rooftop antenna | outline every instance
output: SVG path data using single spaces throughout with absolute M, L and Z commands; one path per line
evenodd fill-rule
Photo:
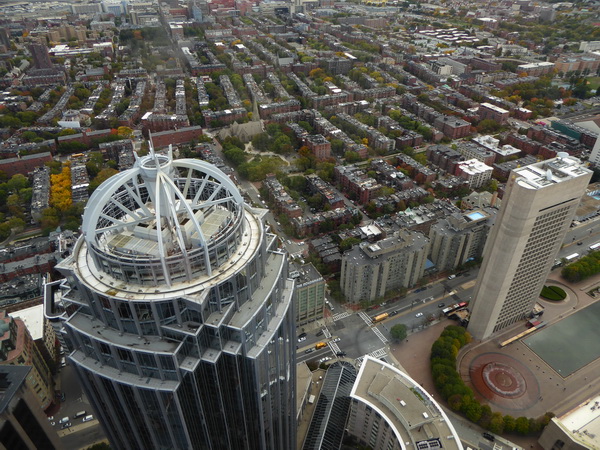
M 155 154 L 152 139 L 152 135 L 150 131 L 149 134 L 149 142 L 148 140 L 149 146 L 149 154 L 154 160 L 155 158 Z

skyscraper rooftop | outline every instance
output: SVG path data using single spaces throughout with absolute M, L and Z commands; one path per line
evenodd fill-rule
M 84 212 L 82 234 L 69 257 L 56 266 L 66 278 L 46 287 L 45 311 L 56 330 L 95 410 L 114 448 L 220 448 L 265 449 L 293 448 L 295 440 L 295 325 L 292 305 L 293 281 L 288 278 L 287 255 L 278 249 L 278 239 L 266 229 L 263 218 L 266 211 L 247 206 L 233 182 L 214 165 L 192 159 L 172 160 L 172 154 L 158 155 L 151 147 L 149 156 L 137 157 L 133 168 L 112 176 L 93 193 Z

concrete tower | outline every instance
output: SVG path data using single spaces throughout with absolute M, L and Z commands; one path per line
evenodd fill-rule
M 69 357 L 114 449 L 282 449 L 295 447 L 295 330 L 292 303 L 293 281 L 288 278 L 287 255 L 277 249 L 279 240 L 266 229 L 262 218 L 266 211 L 247 206 L 233 182 L 213 165 L 197 160 L 172 160 L 172 156 L 157 155 L 151 150 L 150 155 L 137 159 L 134 167 L 110 178 L 93 193 L 83 216 L 82 234 L 71 255 L 56 267 L 67 279 L 46 285 L 45 314 L 52 320 L 69 352 Z
M 596 165 L 600 164 L 600 136 L 597 138 L 589 157 L 590 164 L 591 163 Z
M 483 254 L 483 263 L 477 282 L 468 329 L 477 339 L 484 339 L 526 317 L 531 311 L 545 282 L 581 199 L 593 173 L 584 167 L 579 160 L 566 154 L 560 154 L 555 158 L 513 170 L 510 174 L 501 208 L 487 240 Z
M 35 69 L 50 69 L 54 67 L 51 61 L 49 56 L 48 49 L 45 45 L 37 44 L 29 44 L 28 48 L 31 54 L 33 61 Z

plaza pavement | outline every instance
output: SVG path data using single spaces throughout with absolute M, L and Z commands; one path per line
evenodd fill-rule
M 459 371 L 464 381 L 472 387 L 469 375 L 470 364 L 477 358 L 486 355 L 496 354 L 508 361 L 514 360 L 517 367 L 533 378 L 528 380 L 529 397 L 519 402 L 506 402 L 498 401 L 491 404 L 492 410 L 517 417 L 521 416 L 538 417 L 549 411 L 560 416 L 599 391 L 600 358 L 595 360 L 564 379 L 558 374 L 523 343 L 518 341 L 500 349 L 499 343 L 525 330 L 525 324 L 523 320 L 485 342 L 475 341 L 461 350 L 458 356 Z M 408 372 L 410 376 L 436 397 L 437 395 L 431 375 L 429 360 L 431 346 L 446 326 L 456 323 L 446 319 L 408 337 L 404 342 L 390 345 L 390 350 L 393 355 Z M 549 275 L 548 284 L 560 285 L 569 294 L 563 302 L 538 301 L 546 308 L 542 319 L 550 325 L 596 301 L 586 293 L 600 285 L 600 274 L 578 283 L 568 283 L 560 277 L 560 269 L 556 269 Z M 541 449 L 536 439 L 509 435 L 510 439 L 524 448 Z

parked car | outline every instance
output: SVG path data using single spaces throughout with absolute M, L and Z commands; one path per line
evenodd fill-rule
M 338 353 L 337 351 L 336 356 L 340 357 L 344 357 L 346 356 L 346 352 L 341 351 L 339 352 Z
M 483 437 L 493 442 L 494 440 L 495 442 L 495 437 L 491 434 L 487 432 L 484 432 L 483 435 Z
M 59 424 L 63 424 L 68 422 L 70 417 L 66 416 L 64 417 L 63 418 L 59 420 Z
M 71 427 L 71 422 L 67 422 L 63 424 L 62 423 L 61 429 L 65 429 Z
M 443 302 L 438 304 L 438 308 L 443 308 L 445 305 L 445 303 Z
M 83 418 L 83 422 L 87 422 L 93 420 L 93 415 L 87 415 L 87 416 Z
M 448 278 L 448 280 L 452 280 L 452 279 L 456 278 L 456 276 L 454 273 L 452 276 L 451 274 Z
M 423 316 L 423 313 L 421 312 L 418 313 L 414 316 L 418 318 Z

